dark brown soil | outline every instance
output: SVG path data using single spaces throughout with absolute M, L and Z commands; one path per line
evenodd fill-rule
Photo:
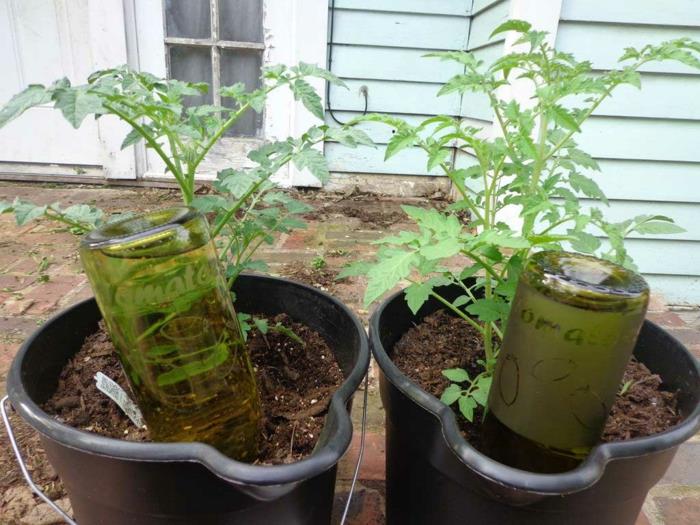
M 472 378 L 482 370 L 476 361 L 484 358 L 484 350 L 479 334 L 465 322 L 442 311 L 438 311 L 407 331 L 394 347 L 393 360 L 400 370 L 427 392 L 439 398 L 450 382 L 441 374 L 442 370 L 450 368 L 464 368 Z M 619 441 L 656 434 L 676 425 L 682 419 L 677 410 L 677 393 L 663 390 L 660 377 L 652 373 L 642 364 L 631 358 L 622 383 L 632 381 L 631 385 L 623 395 L 618 395 L 607 422 L 602 440 L 606 442 Z M 460 427 L 466 439 L 477 448 L 481 448 L 481 436 L 480 425 L 482 413 L 480 406 L 475 412 L 474 423 L 468 422 L 459 412 L 455 405 L 455 410 Z
M 271 327 L 279 322 L 291 329 L 305 342 L 304 347 L 283 334 L 271 331 L 264 335 L 254 329 L 249 335 L 249 347 L 258 382 L 263 410 L 261 450 L 257 463 L 262 464 L 277 464 L 297 461 L 311 453 L 318 440 L 332 394 L 343 381 L 343 376 L 333 354 L 321 336 L 303 324 L 294 322 L 284 314 L 268 320 Z M 47 412 L 68 425 L 105 436 L 136 441 L 150 441 L 147 431 L 134 426 L 118 406 L 96 389 L 94 375 L 99 371 L 113 379 L 129 392 L 128 386 L 112 344 L 105 331 L 101 330 L 86 339 L 82 348 L 66 366 L 60 376 L 58 389 L 44 407 Z

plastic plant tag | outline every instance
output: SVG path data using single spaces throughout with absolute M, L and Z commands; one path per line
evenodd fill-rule
M 254 373 L 204 216 L 191 208 L 181 207 L 154 212 L 104 226 L 90 233 L 81 243 L 81 258 L 107 327 L 151 436 L 155 441 L 201 441 L 212 445 L 234 459 L 252 461 L 256 458 L 259 432 L 260 408 Z
M 145 425 L 141 412 L 137 406 L 119 384 L 101 372 L 99 372 L 95 375 L 96 387 L 118 405 L 121 409 L 138 428 L 143 428 Z
M 532 256 L 522 272 L 511 310 L 488 401 L 488 414 L 484 426 L 486 449 L 492 457 L 511 466 L 537 472 L 557 472 L 575 468 L 599 440 L 644 319 L 649 297 L 648 285 L 641 276 L 613 263 L 588 256 L 564 252 L 541 252 Z

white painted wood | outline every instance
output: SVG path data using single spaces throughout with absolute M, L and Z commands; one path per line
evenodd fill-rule
M 613 24 L 582 23 L 562 21 L 557 34 L 556 45 L 558 50 L 574 54 L 578 60 L 587 60 L 591 62 L 594 68 L 606 70 L 620 67 L 617 61 L 626 47 L 640 48 L 647 44 L 658 44 L 664 41 L 682 37 L 689 37 L 700 41 L 700 27 L 655 27 Z M 679 63 L 668 61 L 650 63 L 642 67 L 641 71 L 654 72 L 679 73 L 700 75 L 700 71 Z M 700 12 L 700 3 L 697 8 Z
M 700 258 L 700 242 L 639 239 L 628 238 L 625 242 L 625 246 L 641 272 L 645 274 L 697 276 L 697 262 Z M 607 241 L 603 241 L 603 247 L 607 247 Z
M 90 47 L 93 57 L 92 65 L 95 70 L 113 67 L 127 63 L 127 52 L 124 13 L 122 0 L 103 0 L 99 2 L 89 2 Z M 98 120 L 99 139 L 103 150 L 103 157 L 102 162 L 106 177 L 116 179 L 136 179 L 135 153 L 132 147 L 121 151 L 122 142 L 131 129 L 127 124 L 112 116 L 104 116 Z
M 335 15 L 334 43 L 427 49 L 463 49 L 465 42 L 465 20 L 461 17 L 453 17 L 396 13 L 351 11 L 337 9 Z
M 682 276 L 664 275 L 646 274 L 645 277 L 650 286 L 651 290 L 656 293 L 662 291 L 665 302 L 672 305 L 692 305 L 697 306 L 700 295 L 700 277 L 696 276 Z M 700 258 L 700 252 L 694 256 Z
M 312 63 L 324 67 L 326 62 L 326 46 L 327 6 L 325 0 L 265 0 L 263 19 L 265 50 L 263 57 L 263 65 L 281 64 L 294 65 L 301 61 Z M 135 0 L 135 29 L 137 36 L 139 66 L 145 70 L 164 77 L 166 72 L 162 6 L 160 0 Z M 281 89 L 270 94 L 264 111 L 263 134 L 265 141 L 283 140 L 292 135 L 297 136 L 314 124 L 320 123 L 299 102 L 295 102 L 289 90 Z M 205 180 L 214 178 L 217 172 L 227 167 L 248 167 L 254 165 L 247 158 L 247 152 L 261 144 L 261 139 L 224 138 L 212 150 L 200 167 L 197 177 Z M 297 185 L 312 186 L 320 183 L 308 173 L 299 173 L 294 167 L 285 166 L 274 177 L 283 186 Z M 163 162 L 149 149 L 145 178 L 162 178 L 164 173 Z M 319 79 L 309 80 L 322 97 L 325 90 L 323 81 Z
M 99 67 L 113 66 L 125 62 L 125 56 L 119 52 L 123 49 L 123 23 L 121 19 L 122 6 L 120 0 L 98 2 L 86 0 L 0 0 L 0 70 L 4 72 L 0 84 L 0 104 L 30 83 L 48 83 L 65 76 L 75 84 L 84 83 L 90 72 Z M 107 175 L 129 175 L 129 159 L 120 159 L 117 164 L 108 156 L 111 151 L 110 124 L 97 123 L 91 118 L 87 118 L 79 130 L 74 130 L 58 112 L 48 107 L 39 107 L 30 110 L 20 118 L 0 130 L 0 162 L 62 164 L 87 167 L 104 166 Z
M 362 0 L 336 0 L 335 5 L 336 9 L 360 10 L 365 11 L 377 11 L 396 12 L 415 13 L 468 16 L 471 4 L 471 0 Z
M 640 24 L 682 26 L 700 26 L 700 7 L 697 0 L 671 0 L 663 3 L 656 0 L 635 0 L 634 2 L 622 0 L 563 0 L 561 16 L 562 20 L 594 21 L 607 23 L 616 22 L 627 24 Z
M 437 168 L 430 172 L 427 171 L 427 154 L 419 148 L 412 148 L 401 151 L 387 161 L 384 162 L 385 146 L 380 146 L 373 148 L 362 146 L 355 149 L 351 149 L 335 143 L 325 143 L 325 155 L 328 162 L 330 171 L 335 172 L 360 173 L 380 173 L 398 175 L 429 175 L 444 176 L 441 170 Z

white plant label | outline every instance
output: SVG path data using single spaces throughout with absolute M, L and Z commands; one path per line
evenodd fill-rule
M 120 385 L 101 372 L 96 372 L 95 379 L 97 388 L 115 402 L 136 426 L 140 428 L 144 427 L 145 425 L 142 415 L 138 407 L 130 398 Z

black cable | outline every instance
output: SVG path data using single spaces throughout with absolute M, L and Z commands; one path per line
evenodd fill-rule
M 327 70 L 332 72 L 333 47 L 334 43 L 333 34 L 334 36 L 334 24 L 335 0 L 331 0 L 330 17 L 330 26 L 329 33 Z M 335 115 L 331 107 L 330 96 L 330 91 L 331 83 L 326 81 L 326 108 L 333 120 L 340 125 L 344 125 L 348 123 L 340 121 Z M 368 89 L 363 85 L 360 91 L 364 97 L 364 108 L 362 114 L 363 115 L 367 114 L 368 106 Z

